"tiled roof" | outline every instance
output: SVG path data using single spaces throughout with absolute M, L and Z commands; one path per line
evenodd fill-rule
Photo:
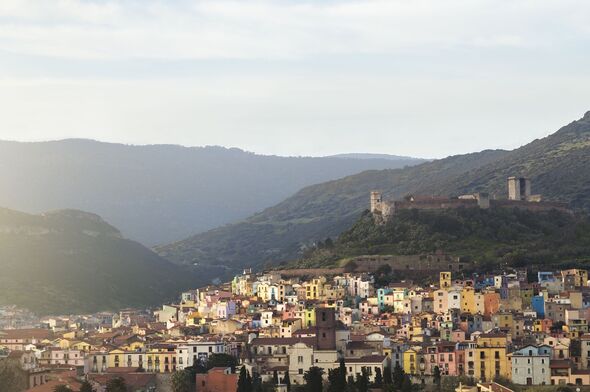
M 384 355 L 368 355 L 370 356 L 366 356 L 358 358 L 345 358 L 345 363 L 381 363 L 385 360 L 386 356 Z

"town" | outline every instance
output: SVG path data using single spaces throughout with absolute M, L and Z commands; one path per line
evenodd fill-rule
M 48 391 L 63 385 L 77 392 L 84 381 L 96 391 L 105 391 L 113 380 L 122 382 L 134 391 L 170 390 L 174 375 L 192 369 L 196 390 L 204 392 L 232 392 L 240 390 L 241 373 L 262 390 L 288 391 L 309 383 L 314 374 L 326 382 L 335 382 L 337 372 L 359 392 L 370 387 L 409 390 L 414 386 L 465 391 L 511 390 L 509 385 L 590 385 L 590 336 L 588 328 L 590 313 L 590 289 L 587 270 L 538 271 L 533 277 L 523 268 L 496 274 L 474 275 L 468 278 L 455 278 L 453 271 L 440 271 L 437 283 L 424 286 L 407 280 L 378 286 L 372 273 L 347 272 L 320 276 L 306 270 L 254 272 L 246 270 L 230 282 L 184 292 L 177 302 L 152 311 L 131 309 L 88 315 L 34 318 L 28 313 L 8 306 L 0 309 L 0 364 L 15 363 L 26 380 L 26 389 L 32 391 Z

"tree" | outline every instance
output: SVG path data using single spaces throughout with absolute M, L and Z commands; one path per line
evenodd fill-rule
M 342 358 L 344 357 L 340 358 L 339 367 L 339 371 L 338 375 L 339 377 L 339 381 L 338 385 L 342 388 L 341 391 L 345 389 L 347 377 L 346 376 L 347 371 L 346 370 L 346 366 L 344 358 Z
M 375 371 L 375 381 L 374 383 L 376 387 L 381 387 L 383 384 L 383 378 L 382 373 L 380 368 L 376 368 Z
M 111 379 L 107 383 L 106 388 L 106 392 L 127 392 L 127 387 L 126 383 L 124 379 L 120 377 L 119 377 Z
M 556 389 L 556 392 L 573 392 L 573 389 L 567 386 L 561 386 Z
M 304 375 L 304 379 L 306 383 L 306 392 L 322 392 L 323 386 L 323 379 L 322 377 L 324 373 L 323 369 L 314 366 L 309 368 L 309 369 Z
M 26 389 L 26 381 L 23 373 L 18 364 L 12 361 L 8 360 L 2 360 L 0 363 L 0 392 L 19 392 Z
M 328 379 L 329 384 L 328 385 L 328 392 L 342 392 L 346 387 L 346 366 L 343 358 L 340 359 L 340 364 L 338 368 L 329 370 Z
M 366 368 L 364 366 L 361 370 L 361 374 L 357 376 L 356 383 L 356 387 L 358 392 L 368 392 L 369 386 L 368 372 Z
M 290 378 L 288 370 L 286 370 L 285 373 L 283 380 L 283 385 L 284 383 L 287 387 L 287 391 L 290 392 L 291 388 L 291 385 Z
M 251 380 L 247 371 L 245 366 L 242 366 L 239 376 L 238 381 L 237 388 L 237 392 L 251 392 L 252 389 Z
M 80 390 L 79 392 L 95 392 L 92 386 L 89 382 L 85 380 L 81 383 Z
M 385 385 L 389 385 L 392 384 L 392 372 L 391 367 L 387 366 L 384 370 L 383 381 Z
M 401 392 L 411 392 L 412 390 L 412 383 L 409 376 L 408 375 L 404 375 L 404 377 L 401 388 Z
M 190 392 L 194 391 L 193 379 L 191 379 L 191 372 L 186 370 L 182 370 L 176 372 L 172 374 L 170 381 L 173 392 Z
M 252 379 L 252 391 L 255 392 L 263 392 L 263 383 L 261 378 L 259 374 L 255 372 L 253 372 Z
M 346 392 L 356 392 L 356 384 L 353 376 L 351 375 L 347 377 Z
M 342 392 L 342 388 L 340 384 L 340 369 L 336 368 L 337 369 L 329 369 L 328 372 L 328 385 L 327 392 Z
M 396 363 L 392 376 L 393 386 L 394 384 L 395 389 L 400 390 L 402 387 L 403 383 L 405 379 L 405 373 L 404 371 L 399 364 L 400 363 Z
M 237 359 L 233 356 L 223 353 L 220 354 L 213 354 L 208 357 L 206 366 L 208 370 L 215 367 L 230 367 L 234 373 L 237 363 Z
M 53 388 L 53 392 L 72 392 L 72 389 L 66 385 L 65 384 L 62 384 L 58 385 Z
M 438 391 L 440 391 L 441 387 L 441 375 L 440 368 L 437 366 L 434 367 L 433 375 L 433 379 Z

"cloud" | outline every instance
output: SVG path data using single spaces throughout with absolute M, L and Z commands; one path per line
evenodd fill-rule
M 590 3 L 582 0 L 539 1 L 425 0 L 266 1 L 262 0 L 244 1 L 181 1 L 146 0 L 128 1 L 100 0 L 89 1 L 73 0 L 3 0 L 0 5 L 0 50 L 7 52 L 52 57 L 92 59 L 146 58 L 151 59 L 289 59 L 332 54 L 393 54 L 409 50 L 414 51 L 461 47 L 535 47 L 587 41 L 590 35 L 588 24 L 581 16 L 590 13 Z

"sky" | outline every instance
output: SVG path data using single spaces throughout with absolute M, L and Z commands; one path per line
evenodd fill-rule
M 82 138 L 133 144 L 180 144 L 188 146 L 217 145 L 237 147 L 263 154 L 316 156 L 353 152 L 384 153 L 432 158 L 493 148 L 514 148 L 551 133 L 590 110 L 590 2 L 583 0 L 325 0 L 321 1 L 263 0 L 232 1 L 146 0 L 0 0 L 0 139 L 28 141 Z

